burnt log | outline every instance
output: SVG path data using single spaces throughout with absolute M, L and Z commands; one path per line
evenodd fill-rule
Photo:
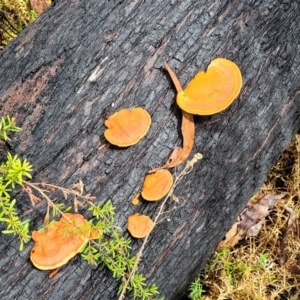
M 207 117 L 195 117 L 196 137 L 192 154 L 203 153 L 203 158 L 176 188 L 174 193 L 181 201 L 176 205 L 170 200 L 167 205 L 169 222 L 163 221 L 153 230 L 139 269 L 151 282 L 156 283 L 162 296 L 170 300 L 183 298 L 189 284 L 203 267 L 219 242 L 245 206 L 248 200 L 259 188 L 266 178 L 268 171 L 291 140 L 300 126 L 300 53 L 299 48 L 300 24 L 300 10 L 298 1 L 261 0 L 257 1 L 101 1 L 91 0 L 73 1 L 61 0 L 51 7 L 0 53 L 0 99 L 1 115 L 14 116 L 24 131 L 15 135 L 9 145 L 12 151 L 29 160 L 34 166 L 34 181 L 51 183 L 62 186 L 70 186 L 80 180 L 84 182 L 86 191 L 96 197 L 96 204 L 111 199 L 116 208 L 117 225 L 125 229 L 127 217 L 136 212 L 154 216 L 159 204 L 142 203 L 134 207 L 130 201 L 139 190 L 145 175 L 150 169 L 164 164 L 175 146 L 181 146 L 180 122 L 181 113 L 175 102 L 175 90 L 163 66 L 163 62 L 168 62 L 178 76 L 184 88 L 199 70 L 204 70 L 212 59 L 222 56 L 232 60 L 239 66 L 243 75 L 243 86 L 240 96 L 226 111 Z M 79 259 L 71 263 L 49 281 L 47 273 L 35 269 L 29 261 L 29 253 L 33 243 L 27 244 L 24 251 L 18 252 L 18 241 L 10 236 L 0 234 L 0 268 L 1 272 L 0 299 L 117 299 L 118 283 L 102 265 L 96 268 Z M 105 119 L 120 108 L 144 107 L 153 118 L 149 133 L 135 146 L 122 149 L 109 145 L 103 136 Z M 25 196 L 16 195 L 21 215 L 32 220 L 31 225 L 32 231 L 42 225 L 44 208 L 33 209 Z M 183 165 L 172 171 L 175 176 L 183 169 Z M 135 251 L 140 245 L 141 241 L 133 241 Z

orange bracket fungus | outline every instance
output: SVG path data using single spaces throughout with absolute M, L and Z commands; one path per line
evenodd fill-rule
M 151 122 L 151 118 L 147 111 L 140 107 L 138 107 L 131 110 L 127 109 L 123 109 L 115 113 L 108 118 L 105 122 L 105 125 L 109 128 L 104 131 L 105 138 L 112 144 L 121 147 L 127 147 L 136 144 L 141 138 L 145 136 L 148 131 L 150 127 Z
M 144 199 L 150 201 L 155 201 L 159 200 L 165 196 L 169 191 L 173 184 L 173 179 L 172 175 L 168 170 L 164 169 L 160 169 L 153 173 L 146 175 L 143 185 L 141 194 Z
M 35 244 L 30 253 L 30 258 L 35 267 L 42 270 L 50 270 L 58 268 L 65 264 L 73 257 L 80 252 L 90 238 L 98 238 L 100 234 L 96 234 L 92 231 L 88 222 L 82 215 L 78 214 L 65 213 L 63 217 L 59 221 L 55 221 L 51 223 L 44 229 L 40 231 L 32 231 L 32 239 L 34 240 Z
M 211 61 L 206 72 L 199 72 L 187 86 L 185 90 L 177 93 L 177 103 L 180 108 L 188 113 L 200 115 L 211 115 L 222 111 L 228 107 L 239 94 L 242 86 L 242 75 L 237 65 L 233 62 L 224 58 L 218 58 Z
M 136 238 L 143 238 L 149 234 L 152 230 L 154 226 L 154 223 L 148 216 L 144 215 L 140 215 L 137 213 L 133 215 L 131 215 L 128 219 L 128 223 L 127 228 L 131 235 Z
M 242 78 L 241 73 L 237 65 L 233 62 L 224 58 L 217 58 L 211 62 L 207 69 L 207 71 L 198 73 L 194 78 L 187 86 L 185 90 L 183 90 L 177 77 L 166 62 L 165 66 L 174 84 L 177 91 L 177 104 L 182 110 L 182 123 L 183 147 L 176 147 L 165 165 L 152 170 L 148 173 L 156 172 L 155 171 L 162 168 L 169 168 L 177 166 L 183 162 L 189 155 L 192 149 L 194 141 L 194 125 L 193 114 L 202 115 L 211 115 L 219 112 L 227 108 L 239 94 L 242 84 Z

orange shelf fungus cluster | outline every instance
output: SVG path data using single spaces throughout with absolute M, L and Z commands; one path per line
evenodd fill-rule
M 104 133 L 105 138 L 112 144 L 121 147 L 127 147 L 135 144 L 140 141 L 141 138 L 145 136 L 148 131 L 150 127 L 151 122 L 151 118 L 147 111 L 140 107 L 138 107 L 131 110 L 127 109 L 123 109 L 115 113 L 108 118 L 105 122 L 107 128 Z
M 161 199 L 167 195 L 173 184 L 173 178 L 171 173 L 165 169 L 176 167 L 185 161 L 192 151 L 195 137 L 195 127 L 193 115 L 211 115 L 222 111 L 228 107 L 239 94 L 242 86 L 242 75 L 237 65 L 233 62 L 224 58 L 217 58 L 210 63 L 206 71 L 200 72 L 189 82 L 185 90 L 183 90 L 177 77 L 167 63 L 164 64 L 174 84 L 177 91 L 177 104 L 182 110 L 182 123 L 181 128 L 183 139 L 183 146 L 174 149 L 166 163 L 162 166 L 149 171 L 149 174 L 145 177 L 141 193 L 141 196 L 148 201 L 156 201 Z M 151 123 L 151 119 L 147 112 L 141 108 L 135 108 L 131 112 L 126 108 L 114 114 L 105 121 L 105 124 L 108 128 L 104 134 L 107 140 L 113 144 L 122 147 L 126 147 L 137 143 L 147 132 Z M 136 237 L 144 237 L 144 234 L 133 234 L 133 226 L 136 231 L 139 227 L 144 228 L 144 222 L 147 216 L 141 216 L 136 214 L 128 218 L 128 229 L 131 234 Z M 140 193 L 132 199 L 132 204 L 137 205 Z
M 61 220 L 50 223 L 46 228 L 41 231 L 32 231 L 32 239 L 34 240 L 35 244 L 30 253 L 30 258 L 35 267 L 42 270 L 50 270 L 58 268 L 65 264 L 73 257 L 80 252 L 87 242 L 90 237 L 94 239 L 99 237 L 99 235 L 92 231 L 86 219 L 82 215 L 78 214 L 65 213 Z
M 172 175 L 169 171 L 164 169 L 160 169 L 154 173 L 146 175 L 143 185 L 141 193 L 137 194 L 132 201 L 132 204 L 136 205 L 138 203 L 138 199 L 140 195 L 147 201 L 157 201 L 161 199 L 167 195 L 173 184 L 173 179 Z M 143 238 L 147 236 L 152 230 L 154 226 L 154 222 L 148 216 L 144 215 L 139 215 L 137 212 L 136 214 L 129 216 L 127 228 L 129 232 L 133 237 L 138 238 Z
M 177 104 L 182 110 L 182 123 L 181 128 L 183 139 L 183 146 L 174 149 L 165 165 L 152 170 L 145 177 L 141 193 L 136 194 L 131 204 L 137 205 L 140 194 L 146 201 L 157 201 L 166 196 L 174 184 L 172 174 L 166 169 L 178 166 L 187 159 L 193 148 L 195 131 L 193 115 L 211 115 L 222 111 L 228 107 L 239 94 L 242 86 L 242 75 L 237 65 L 231 61 L 224 58 L 217 58 L 211 62 L 205 72 L 199 72 L 188 84 L 184 91 L 177 77 L 166 62 L 165 66 L 177 90 Z M 32 235 L 35 245 L 31 251 L 30 258 L 33 264 L 41 270 L 50 270 L 58 268 L 65 264 L 80 251 L 89 239 L 99 238 L 99 233 L 94 232 L 82 215 L 65 213 L 60 221 L 54 221 L 41 231 L 33 231 Z M 105 138 L 112 144 L 121 147 L 127 147 L 138 143 L 147 133 L 151 124 L 151 118 L 148 112 L 139 106 L 131 110 L 123 109 L 110 116 L 105 122 L 107 128 L 104 133 Z M 127 229 L 133 237 L 144 238 L 153 230 L 154 222 L 147 216 L 136 213 L 128 218 Z

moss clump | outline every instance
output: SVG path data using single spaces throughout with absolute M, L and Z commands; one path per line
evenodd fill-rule
M 0 51 L 7 45 L 27 26 L 31 23 L 37 18 L 37 14 L 32 8 L 29 0 L 0 0 Z M 45 0 L 48 5 L 51 5 L 51 0 Z

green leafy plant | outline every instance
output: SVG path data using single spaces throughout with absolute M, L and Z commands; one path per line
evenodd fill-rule
M 190 290 L 189 297 L 190 299 L 195 300 L 199 300 L 203 299 L 203 292 L 206 292 L 203 289 L 202 285 L 199 278 L 198 278 L 190 285 L 189 292 Z
M 22 160 L 16 155 L 13 156 L 11 153 L 7 153 L 7 160 L 0 165 L 0 221 L 6 225 L 6 229 L 1 233 L 17 235 L 20 241 L 20 250 L 24 249 L 24 244 L 30 239 L 28 226 L 29 224 L 29 219 L 21 220 L 18 215 L 16 207 L 16 199 L 11 199 L 10 195 L 11 189 L 18 185 L 22 185 L 24 178 L 31 178 L 32 167 L 31 164 L 26 161 L 26 159 Z M 12 132 L 17 132 L 21 130 L 21 128 L 17 127 L 13 118 L 7 117 L 2 117 L 0 124 L 0 137 L 5 141 L 9 141 L 9 134 Z
M 17 126 L 16 126 L 14 118 L 10 118 L 8 115 L 7 117 L 3 117 L 1 118 L 0 127 L 0 139 L 1 139 L 5 141 L 9 141 L 10 139 L 8 135 L 9 133 L 13 132 L 17 132 L 21 131 L 21 128 Z

